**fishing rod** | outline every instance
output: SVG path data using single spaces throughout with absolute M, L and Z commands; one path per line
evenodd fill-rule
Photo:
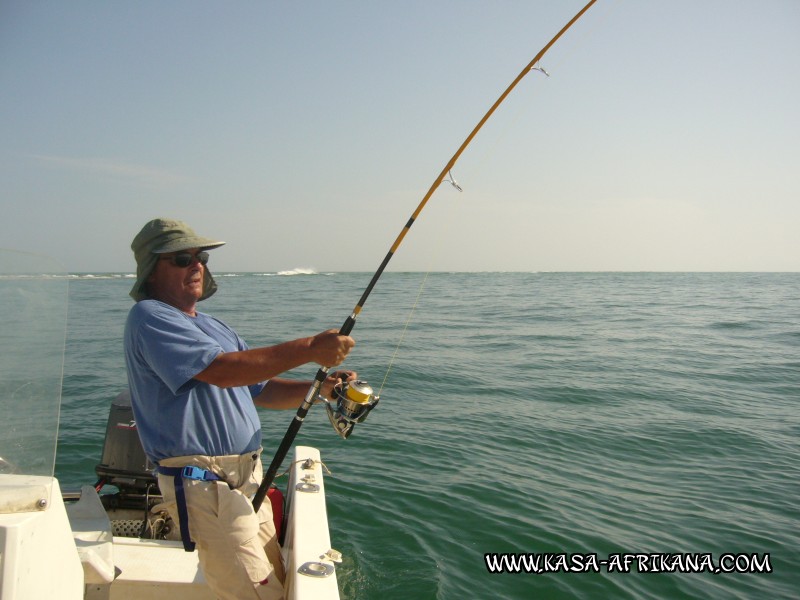
M 364 420 L 369 412 L 377 403 L 379 398 L 372 393 L 372 388 L 363 381 L 347 383 L 334 392 L 336 409 L 333 402 L 321 396 L 320 391 L 330 368 L 323 366 L 318 371 L 312 384 L 288 429 L 253 499 L 254 511 L 258 511 L 308 412 L 315 401 L 320 400 L 326 404 L 330 420 L 339 434 L 346 438 L 356 423 Z M 356 305 L 339 330 L 339 335 L 349 335 L 367 299 L 408 232 L 440 184 L 446 181 L 461 191 L 459 186 L 452 177 L 451 170 L 466 148 L 499 106 L 523 78 L 534 69 L 548 75 L 537 63 L 556 42 L 597 0 L 590 0 L 536 55 L 517 76 L 480 120 L 439 174 L 393 243 Z

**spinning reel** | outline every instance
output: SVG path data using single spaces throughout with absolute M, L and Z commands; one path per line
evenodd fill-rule
M 356 424 L 364 421 L 372 409 L 378 404 L 380 397 L 374 394 L 372 387 L 364 380 L 354 380 L 334 387 L 333 394 L 333 399 L 328 399 L 319 394 L 316 399 L 325 403 L 329 419 L 336 432 L 344 439 L 348 438 Z

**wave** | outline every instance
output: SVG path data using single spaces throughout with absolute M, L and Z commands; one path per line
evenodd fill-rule
M 281 271 L 277 271 L 276 275 L 281 276 L 309 275 L 318 275 L 319 273 L 315 270 L 311 268 L 299 267 L 291 270 Z

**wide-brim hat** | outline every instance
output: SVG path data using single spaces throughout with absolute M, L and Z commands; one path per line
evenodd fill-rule
M 197 248 L 207 250 L 219 247 L 226 243 L 197 235 L 191 227 L 184 222 L 172 219 L 156 218 L 147 223 L 136 236 L 131 245 L 137 264 L 137 279 L 129 295 L 137 302 L 148 298 L 146 282 L 156 265 L 160 254 L 168 253 Z M 203 292 L 199 300 L 204 300 L 210 296 L 216 291 L 217 287 L 213 277 L 206 266 L 203 281 Z

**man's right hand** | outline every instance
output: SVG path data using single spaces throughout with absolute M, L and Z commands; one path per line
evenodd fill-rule
M 330 367 L 335 367 L 342 363 L 355 345 L 355 340 L 349 336 L 339 334 L 338 330 L 331 329 L 318 334 L 311 338 L 310 347 L 312 356 L 312 360 L 321 366 Z

